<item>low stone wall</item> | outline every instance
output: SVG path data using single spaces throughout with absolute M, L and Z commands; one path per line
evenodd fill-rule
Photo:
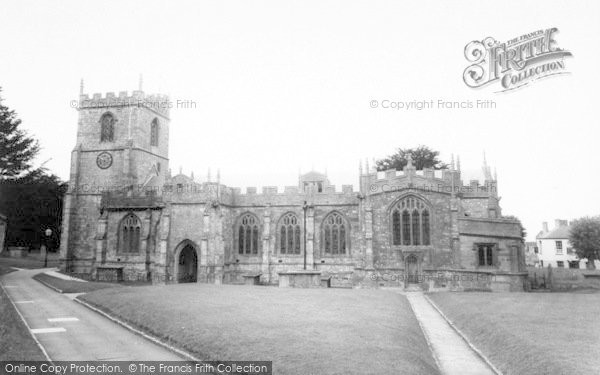
M 8 247 L 8 250 L 9 256 L 15 258 L 26 257 L 28 256 L 29 248 L 27 247 Z
M 404 269 L 397 268 L 389 269 L 356 269 L 353 275 L 353 286 L 360 288 L 399 287 L 403 288 L 408 285 L 407 281 L 416 281 L 413 283 L 425 291 L 435 292 L 444 291 L 465 291 L 514 292 L 527 290 L 527 273 L 509 273 L 490 271 L 443 269 L 425 270 L 420 274 L 413 276 L 412 280 L 405 274 Z
M 547 267 L 543 268 L 528 267 L 529 277 L 528 281 L 532 290 L 544 289 L 554 291 L 568 291 L 584 289 L 600 289 L 600 270 L 553 268 L 550 271 Z
M 297 271 L 281 272 L 278 279 L 279 287 L 309 288 L 321 288 L 321 272 L 312 270 L 313 271 L 304 270 L 302 271 Z

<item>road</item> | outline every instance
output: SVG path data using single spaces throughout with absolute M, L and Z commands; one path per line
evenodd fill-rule
M 72 300 L 73 296 L 57 293 L 33 279 L 32 276 L 45 270 L 38 269 L 34 270 L 22 270 L 3 275 L 0 281 L 31 329 L 35 336 L 53 361 L 89 361 L 93 360 L 106 361 L 126 360 L 180 361 L 184 359 L 172 352 L 132 332 L 101 315 Z

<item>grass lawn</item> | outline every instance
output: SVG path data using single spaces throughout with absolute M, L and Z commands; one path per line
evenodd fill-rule
M 17 360 L 47 360 L 29 333 L 27 328 L 21 320 L 7 296 L 1 288 L 0 291 L 0 361 Z M 8 268 L 0 266 L 0 276 Z
M 505 374 L 594 374 L 599 372 L 600 364 L 600 293 L 438 293 L 428 295 L 455 325 Z
M 418 374 L 439 374 L 418 324 L 405 297 L 392 292 L 379 290 L 308 289 L 199 284 L 181 284 L 166 286 L 106 289 L 86 294 L 80 298 L 192 353 L 204 360 L 262 360 L 273 361 L 274 373 L 281 374 L 387 374 L 395 373 Z
M 85 293 L 90 292 L 101 289 L 120 287 L 120 285 L 114 283 L 92 282 L 83 282 L 71 280 L 66 280 L 42 273 L 33 276 L 33 279 L 52 286 L 58 289 L 63 293 Z

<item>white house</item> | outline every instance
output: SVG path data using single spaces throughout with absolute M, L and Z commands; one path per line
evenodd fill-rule
M 549 231 L 547 222 L 543 222 L 543 229 L 536 237 L 538 251 L 539 267 L 546 267 L 550 264 L 552 267 L 565 268 L 586 268 L 587 259 L 579 259 L 576 254 L 569 241 L 569 234 L 570 226 L 567 220 L 556 219 L 554 228 Z M 596 261 L 596 267 L 600 267 L 600 262 Z

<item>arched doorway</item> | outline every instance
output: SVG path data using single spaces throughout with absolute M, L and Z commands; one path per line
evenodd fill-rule
M 178 258 L 177 281 L 180 283 L 197 282 L 197 268 L 198 264 L 197 255 L 195 248 L 191 245 L 187 244 L 180 252 Z
M 405 274 L 407 284 L 412 284 L 417 283 L 419 282 L 418 277 L 418 260 L 417 258 L 413 253 L 406 258 L 405 263 L 405 270 L 406 276 Z

